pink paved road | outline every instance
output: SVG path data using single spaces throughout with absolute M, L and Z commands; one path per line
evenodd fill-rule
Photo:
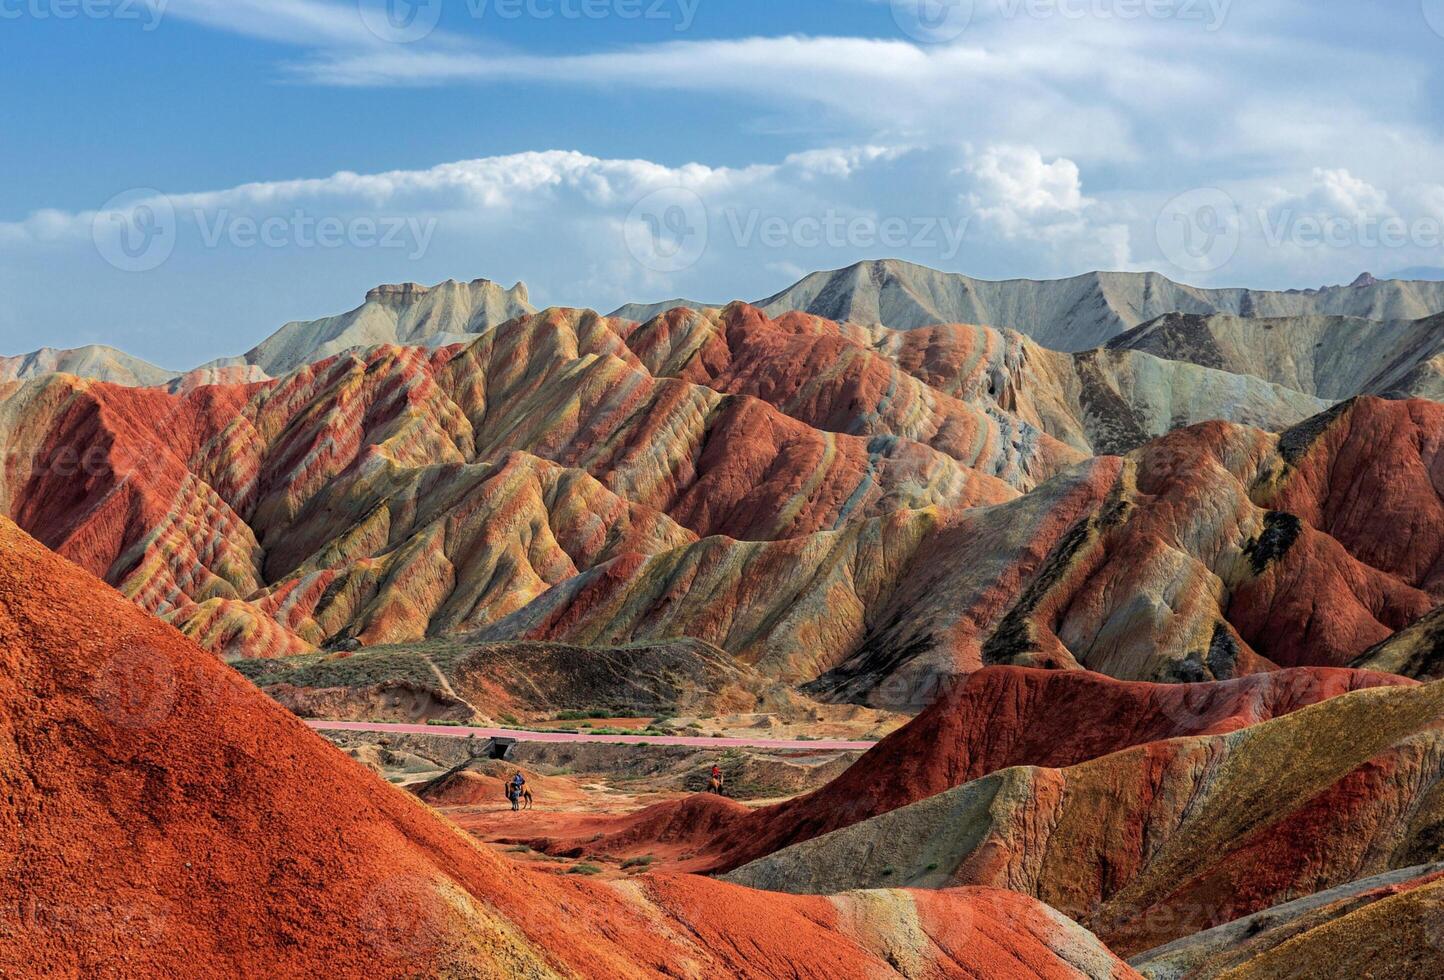
M 695 747 L 700 748 L 740 748 L 827 751 L 869 750 L 877 743 L 869 741 L 801 740 L 619 735 L 581 734 L 451 726 L 310 720 L 305 723 L 316 730 L 329 730 L 487 738 L 512 738 L 522 741 L 563 743 L 588 742 Z

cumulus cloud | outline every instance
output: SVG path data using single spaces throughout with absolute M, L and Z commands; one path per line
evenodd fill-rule
M 338 174 L 170 194 L 144 190 L 84 211 L 40 210 L 18 221 L 0 222 L 0 254 L 61 290 L 60 280 L 84 277 L 95 303 L 151 322 L 198 317 L 225 325 L 209 343 L 238 335 L 256 339 L 284 319 L 330 312 L 376 282 L 486 276 L 527 282 L 543 303 L 611 308 L 623 303 L 693 295 L 710 301 L 767 296 L 806 272 L 878 257 L 898 257 L 928 265 L 984 274 L 1018 268 L 1035 275 L 1077 272 L 1093 264 L 1117 266 L 1127 258 L 1128 231 L 1105 223 L 1107 209 L 1084 194 L 1078 166 L 1017 147 L 991 147 L 968 161 L 955 151 L 875 145 L 821 147 L 769 162 L 732 168 L 695 162 L 672 166 L 641 159 L 610 159 L 573 151 L 530 152 L 452 162 L 415 170 Z M 298 308 L 269 291 L 195 313 L 184 298 L 190 291 L 229 297 L 249 279 L 274 274 L 303 279 L 318 295 L 345 297 Z M 113 236 L 139 234 L 148 222 L 168 238 L 146 275 L 120 279 L 106 266 L 130 267 Z M 403 248 L 387 251 L 377 242 L 392 225 Z M 212 346 L 194 361 L 237 352 Z M 145 299 L 119 302 L 107 290 Z M 322 226 L 332 229 L 333 246 L 317 233 Z
M 1384 258 L 1357 241 L 1321 249 L 1270 244 L 1259 214 L 1444 217 L 1444 150 L 1428 112 L 1432 61 L 1422 53 L 1354 43 L 1354 32 L 1298 31 L 1312 0 L 1232 5 L 1220 30 L 1170 18 L 1034 17 L 1036 5 L 978 0 L 976 16 L 948 43 L 922 43 L 899 28 L 877 0 L 877 36 L 700 37 L 641 45 L 526 52 L 488 41 L 455 19 L 463 5 L 447 5 L 451 19 L 411 44 L 386 43 L 364 23 L 357 0 L 169 0 L 168 16 L 283 47 L 273 61 L 284 81 L 337 86 L 487 86 L 498 83 L 643 92 L 659 98 L 735 100 L 760 107 L 784 127 L 801 151 L 740 166 L 678 165 L 555 151 L 489 157 L 412 170 L 264 182 L 123 204 L 173 206 L 178 213 L 175 257 L 152 275 L 123 283 L 97 262 L 91 228 L 107 212 L 40 210 L 0 226 L 7 271 L 16 281 L 50 284 L 51 305 L 7 322 L 97 321 L 96 309 L 141 323 L 174 308 L 174 318 L 221 319 L 219 335 L 258 336 L 273 319 L 332 311 L 351 294 L 379 281 L 488 275 L 526 279 L 543 301 L 594 305 L 688 294 L 709 300 L 767 295 L 796 273 L 887 254 L 986 277 L 1064 275 L 1096 267 L 1152 267 L 1202 284 L 1284 286 L 1346 278 L 1361 267 L 1395 268 L 1438 259 L 1404 247 Z M 402 217 L 437 224 L 423 255 L 413 259 L 351 251 L 239 250 L 202 241 L 218 215 L 282 218 L 300 211 L 312 218 Z M 1205 185 L 1222 188 L 1248 220 L 1236 259 L 1221 269 L 1191 275 L 1169 267 L 1155 244 L 1155 220 L 1167 199 Z M 649 215 L 658 230 L 707 231 L 707 248 L 685 269 L 658 271 L 630 254 L 626 234 L 647 195 L 670 190 L 694 194 L 701 212 Z M 271 275 L 290 286 L 212 308 L 199 299 Z M 1400 30 L 1402 13 L 1382 8 L 1370 15 L 1370 30 Z M 676 159 L 693 147 L 656 148 L 663 134 L 644 148 Z M 88 309 L 67 285 L 88 282 Z
M 1068 249 L 1075 258 L 1096 257 L 1106 268 L 1121 269 L 1130 265 L 1128 226 L 1108 220 L 1107 209 L 1084 194 L 1079 167 L 1075 162 L 1062 156 L 1049 161 L 1034 147 L 1005 145 L 988 147 L 973 155 L 964 169 L 972 181 L 972 189 L 964 196 L 978 219 L 1007 240 L 1040 243 L 1054 249 Z
M 613 208 L 662 187 L 685 187 L 701 193 L 724 194 L 758 184 L 779 172 L 780 167 L 715 168 L 696 163 L 671 168 L 647 160 L 602 159 L 573 150 L 523 153 L 448 163 L 425 169 L 362 174 L 345 171 L 321 178 L 249 183 L 222 190 L 165 194 L 144 192 L 127 198 L 124 209 L 161 206 L 182 214 L 273 214 L 301 204 L 329 214 L 387 211 L 484 216 L 540 209 L 564 200 L 600 209 Z M 0 222 L 0 242 L 36 245 L 88 237 L 101 208 L 76 212 L 43 209 L 18 222 Z M 837 159 L 848 159 L 848 150 L 838 150 Z M 800 169 L 808 170 L 811 164 L 799 162 Z
M 1048 163 L 1035 148 L 1018 146 L 992 146 L 977 154 L 967 168 L 975 182 L 975 189 L 968 197 L 979 216 L 996 224 L 1009 237 L 1032 233 L 1039 228 L 1078 220 L 1085 206 L 1095 203 L 1083 196 L 1079 168 L 1072 160 L 1060 157 Z

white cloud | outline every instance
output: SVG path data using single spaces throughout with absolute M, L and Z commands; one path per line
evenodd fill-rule
M 1104 210 L 1083 194 L 1078 169 L 1068 161 L 1042 162 L 1035 151 L 994 150 L 974 177 L 955 152 L 867 145 L 813 149 L 770 163 L 733 167 L 602 158 L 574 151 L 534 152 L 459 161 L 427 168 L 243 184 L 232 188 L 128 198 L 112 212 L 44 210 L 0 226 L 0 257 L 19 264 L 40 288 L 34 295 L 67 295 L 65 283 L 85 279 L 89 303 L 107 311 L 119 345 L 151 353 L 126 339 L 127 319 L 153 330 L 166 321 L 205 322 L 216 332 L 194 362 L 237 352 L 232 337 L 255 340 L 284 320 L 336 311 L 375 282 L 484 276 L 527 281 L 541 303 L 611 308 L 624 303 L 690 295 L 711 301 L 766 296 L 809 271 L 887 255 L 974 273 L 1004 268 L 997 254 L 1042 239 L 1047 253 L 1016 257 L 1032 275 L 1077 271 L 1091 263 L 1116 266 L 1127 256 L 1127 233 L 1095 221 Z M 97 215 L 127 218 L 141 205 L 173 217 L 158 266 L 120 277 L 102 261 L 115 246 L 91 241 Z M 684 204 L 683 230 L 705 238 L 704 248 L 681 268 L 659 267 L 637 254 L 629 233 L 650 217 L 635 212 L 659 191 Z M 364 242 L 320 248 L 313 229 L 322 220 L 363 231 L 393 219 L 407 223 L 406 250 L 385 252 Z M 1032 231 L 970 219 L 971 211 L 960 199 L 974 190 L 987 195 L 990 208 L 1013 196 Z M 250 286 L 278 274 L 317 299 L 305 304 Z M 229 228 L 273 223 L 275 245 L 256 244 L 254 231 L 237 240 Z M 130 222 L 99 222 L 114 238 L 130 233 Z M 664 231 L 675 224 L 665 212 L 651 216 Z M 205 295 L 202 309 L 184 297 Z M 47 329 L 43 341 L 65 342 Z
M 1346 169 L 1328 170 L 1315 167 L 1313 174 L 1315 185 L 1307 200 L 1317 208 L 1346 216 L 1365 216 L 1389 213 L 1387 193 L 1351 173 Z
M 601 159 L 574 151 L 544 151 L 445 163 L 428 169 L 365 174 L 343 171 L 329 177 L 243 184 L 229 189 L 138 197 L 126 201 L 126 208 L 163 203 L 177 212 L 271 214 L 301 205 L 329 213 L 388 210 L 480 216 L 532 210 L 563 199 L 601 209 L 627 206 L 650 191 L 665 187 L 687 187 L 699 193 L 722 194 L 767 181 L 780 167 L 715 168 L 694 163 L 672 168 L 644 160 Z M 39 245 L 88 237 L 99 209 L 75 212 L 45 209 L 17 222 L 0 222 L 0 243 Z M 850 151 L 833 151 L 844 158 Z
M 979 216 L 996 224 L 1010 237 L 1025 233 L 1034 227 L 1079 219 L 1086 204 L 1094 203 L 1084 198 L 1077 164 L 1063 156 L 1047 163 L 1036 148 L 1016 146 L 990 146 L 975 156 L 967 168 L 975 182 L 975 189 L 968 197 Z
M 1321 18 L 1312 0 L 1243 4 L 1226 0 L 1148 5 L 1100 0 L 1093 4 L 1041 5 L 1005 0 L 979 0 L 968 27 L 949 44 L 915 43 L 880 9 L 876 22 L 884 37 L 790 35 L 677 40 L 618 48 L 532 53 L 481 41 L 481 31 L 433 32 L 415 44 L 383 44 L 365 28 L 356 3 L 337 0 L 171 0 L 170 13 L 218 28 L 299 48 L 284 70 L 305 83 L 348 86 L 484 85 L 504 81 L 559 87 L 623 87 L 649 91 L 737 96 L 755 101 L 795 127 L 825 129 L 859 145 L 1031 145 L 1049 157 L 1126 168 L 1149 189 L 1171 180 L 1173 193 L 1222 178 L 1295 177 L 1299 164 L 1363 174 L 1382 188 L 1396 188 L 1438 168 L 1444 145 L 1424 115 L 1433 65 L 1356 39 L 1352 32 L 1303 31 Z
M 952 44 L 919 44 L 893 29 L 885 9 L 876 10 L 881 37 L 804 36 L 724 37 L 538 54 L 483 42 L 480 31 L 435 31 L 415 44 L 386 44 L 365 28 L 356 0 L 169 0 L 168 16 L 289 48 L 276 61 L 286 80 L 329 85 L 526 85 L 648 92 L 685 102 L 730 98 L 759 106 L 796 145 L 820 144 L 783 158 L 730 167 L 661 164 L 558 150 L 491 157 L 414 170 L 269 181 L 169 197 L 182 213 L 366 215 L 382 212 L 438 220 L 436 242 L 425 259 L 396 270 L 389 256 L 290 256 L 281 277 L 293 290 L 261 313 L 254 294 L 227 306 L 230 334 L 259 335 L 270 312 L 290 316 L 335 309 L 334 297 L 385 279 L 478 275 L 526 278 L 544 301 L 595 304 L 687 294 L 710 300 L 770 293 L 794 273 L 887 254 L 986 276 L 1062 274 L 1151 263 L 1177 276 L 1150 251 L 1161 203 L 1190 188 L 1219 185 L 1236 199 L 1249 227 L 1237 257 L 1208 283 L 1284 286 L 1349 278 L 1360 269 L 1439 263 L 1435 256 L 1399 248 L 1385 257 L 1358 243 L 1324 249 L 1270 246 L 1254 218 L 1258 212 L 1405 218 L 1444 217 L 1444 154 L 1429 95 L 1434 64 L 1422 56 L 1354 40 L 1363 25 L 1325 31 L 1310 0 L 1234 5 L 1219 31 L 1162 19 L 1006 17 L 988 2 Z M 194 228 L 183 222 L 177 255 L 165 268 L 111 296 L 89 241 L 95 212 L 39 211 L 0 226 L 0 248 L 89 322 L 144 301 L 138 320 L 174 305 L 183 289 L 228 296 L 237 279 L 259 281 L 256 257 L 196 248 Z M 673 275 L 648 270 L 628 256 L 622 233 L 631 206 L 654 190 L 683 187 L 701 196 L 713 234 L 698 265 Z M 935 249 L 813 245 L 809 221 L 835 217 L 871 226 L 973 220 L 963 250 L 945 261 Z M 754 216 L 783 223 L 779 247 L 733 242 L 727 220 Z M 659 131 L 638 152 L 679 154 Z M 87 312 L 67 285 L 82 280 L 95 292 Z M 1395 11 L 1373 11 L 1368 28 Z
M 1094 259 L 1103 268 L 1120 269 L 1130 265 L 1128 226 L 1108 220 L 1107 209 L 1084 195 L 1079 167 L 1075 162 L 1061 156 L 1048 162 L 1035 147 L 1006 145 L 988 147 L 972 155 L 964 169 L 972 180 L 972 189 L 964 196 L 980 221 L 995 229 L 1005 240 L 1037 243 L 1068 252 L 1073 259 Z

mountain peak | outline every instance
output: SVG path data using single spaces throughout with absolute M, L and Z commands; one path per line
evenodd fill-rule
M 1366 271 L 1362 273 L 1350 284 L 1350 288 L 1361 288 L 1373 286 L 1379 284 L 1380 280 L 1376 279 L 1372 274 Z

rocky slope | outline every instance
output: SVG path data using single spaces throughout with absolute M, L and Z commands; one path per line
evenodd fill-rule
M 1311 895 L 1185 938 L 1135 957 L 1132 962 L 1150 980 L 1199 980 L 1212 977 L 1246 978 L 1269 977 L 1307 978 L 1367 976 L 1387 980 L 1436 975 L 1444 965 L 1444 865 L 1430 864 L 1384 873 Z
M 620 647 L 582 647 L 551 643 L 475 643 L 461 637 L 362 650 L 235 662 L 235 668 L 270 695 L 304 717 L 415 722 L 428 719 L 493 720 L 506 716 L 555 718 L 562 711 L 607 710 L 621 717 L 710 716 L 765 711 L 782 720 L 805 717 L 816 705 L 709 644 L 687 639 Z
M 627 303 L 610 313 L 608 317 L 639 322 L 644 322 L 675 309 L 686 309 L 696 311 L 705 311 L 711 309 L 719 309 L 729 304 L 722 303 L 711 304 L 679 298 L 653 303 Z
M 788 329 L 835 330 L 885 356 L 923 383 L 959 400 L 1010 413 L 1088 455 L 1127 452 L 1177 428 L 1211 420 L 1230 421 L 1271 430 L 1284 429 L 1330 406 L 1330 402 L 1241 373 L 1230 373 L 1129 350 L 1094 350 L 1070 354 L 1045 349 L 1016 331 L 954 324 L 903 331 L 849 324 L 829 328 L 830 321 L 798 314 L 786 314 L 773 322 Z
M 351 349 L 387 344 L 439 347 L 468 340 L 507 320 L 534 313 L 525 284 L 519 283 L 509 289 L 483 278 L 465 284 L 451 280 L 429 287 L 413 283 L 379 286 L 367 293 L 364 304 L 346 313 L 317 320 L 290 322 L 241 357 L 224 359 L 207 366 L 255 365 L 270 376 L 278 376 Z
M 1444 679 L 1444 610 L 1437 609 L 1367 650 L 1354 661 L 1353 665 L 1363 669 L 1384 671 L 1420 680 L 1429 681 Z
M 732 549 L 714 540 L 582 575 L 574 588 L 548 593 L 488 630 L 587 643 L 614 644 L 678 631 L 710 641 L 787 679 L 822 675 L 805 689 L 825 697 L 919 710 L 931 701 L 938 678 L 996 663 L 1095 671 L 1136 680 L 1219 680 L 1282 666 L 1340 666 L 1436 607 L 1440 496 L 1432 479 L 1444 406 L 1361 400 L 1278 437 L 1218 422 L 1175 433 L 1124 459 L 1100 459 L 1077 467 L 1014 502 L 960 511 L 903 511 L 825 534 L 748 545 L 738 553 L 741 569 L 719 560 Z M 676 595 L 671 582 L 691 582 L 690 592 Z
M 875 882 L 928 887 L 962 883 L 999 885 L 1038 897 L 1091 927 L 1115 949 L 1130 955 L 1289 900 L 1372 875 L 1444 859 L 1439 832 L 1444 825 L 1444 685 L 1388 687 L 1349 693 L 1274 720 L 1229 734 L 1158 741 L 1064 769 L 1015 767 L 851 827 L 794 846 L 746 866 L 728 877 L 739 883 L 796 892 L 856 887 Z
M 0 751 L 4 756 L 0 819 L 13 846 L 0 888 L 5 907 L 18 911 L 0 937 L 0 969 L 8 975 L 440 977 L 678 976 L 1137 977 L 1084 930 L 1025 896 L 986 890 L 933 894 L 886 891 L 801 899 L 757 894 L 701 878 L 652 876 L 612 886 L 510 867 L 404 794 L 385 786 L 189 642 L 0 519 Z
M 1176 283 L 1156 273 L 1095 272 L 1068 279 L 986 281 L 890 259 L 862 262 L 840 270 L 814 273 L 757 305 L 771 315 L 798 310 L 835 320 L 881 325 L 904 330 L 939 324 L 972 323 L 1016 329 L 1046 347 L 1064 351 L 1080 351 L 1105 345 L 1115 336 L 1167 313 L 1228 314 L 1249 317 L 1329 315 L 1381 320 L 1417 319 L 1444 311 L 1444 282 L 1362 280 L 1356 285 L 1279 292 L 1245 289 L 1204 289 Z
M 775 320 L 740 304 L 719 312 L 674 311 L 643 325 L 560 309 L 512 320 L 463 347 L 376 347 L 304 367 L 275 382 L 166 390 L 121 388 L 58 375 L 0 387 L 0 436 L 10 451 L 0 482 L 0 512 L 220 654 L 238 660 L 472 633 L 481 641 L 537 640 L 604 648 L 690 637 L 720 648 L 766 678 L 810 686 L 813 696 L 922 710 L 938 678 L 996 663 L 1088 669 L 1137 681 L 1224 679 L 1282 666 L 1342 666 L 1435 608 L 1441 586 L 1441 499 L 1434 480 L 1444 409 L 1430 402 L 1353 401 L 1278 434 L 1218 421 L 1175 431 L 1121 458 L 1092 458 L 1046 430 L 1079 436 L 1092 418 L 1044 382 L 1045 364 L 995 331 L 880 333 L 798 314 Z
M 707 871 L 730 870 L 789 846 L 918 802 L 1014 765 L 1065 768 L 1138 745 L 1178 737 L 1233 732 L 1355 690 L 1381 686 L 1409 686 L 1410 680 L 1386 674 L 1334 669 L 1294 669 L 1221 682 L 1180 685 L 1127 683 L 1084 672 L 989 667 L 945 687 L 923 713 L 882 741 L 825 787 L 773 806 L 751 809 L 706 796 L 661 803 L 623 818 L 589 824 L 581 837 L 530 842 L 548 852 L 604 854 L 623 858 L 650 853 L 660 839 L 686 838 L 697 858 L 694 866 Z
M 0 382 L 29 380 L 51 373 L 65 373 L 118 384 L 144 387 L 169 384 L 177 374 L 110 347 L 94 345 L 80 348 L 63 350 L 44 348 L 24 355 L 0 357 Z
M 1276 318 L 1248 318 L 1231 315 L 1173 314 L 1150 321 L 1112 339 L 1107 346 L 1113 350 L 1145 351 L 1159 357 L 1257 377 L 1334 402 L 1364 393 L 1386 397 L 1444 399 L 1444 315 L 1415 320 L 1372 320 L 1355 317 L 1313 315 Z

